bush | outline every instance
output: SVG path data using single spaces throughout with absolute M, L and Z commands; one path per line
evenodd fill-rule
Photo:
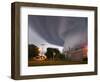
M 62 60 L 65 60 L 65 55 L 64 54 L 60 54 L 59 58 Z

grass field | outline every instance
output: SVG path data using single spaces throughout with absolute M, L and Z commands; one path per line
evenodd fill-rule
M 40 61 L 29 60 L 28 62 L 28 66 L 42 66 L 55 65 L 65 65 L 78 64 L 87 64 L 87 61 L 81 61 L 83 62 L 75 61 L 67 61 L 63 60 L 65 61 L 59 60 L 52 60 Z

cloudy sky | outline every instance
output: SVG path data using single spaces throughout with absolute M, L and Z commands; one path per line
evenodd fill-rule
M 73 48 L 81 46 L 86 45 L 87 45 L 87 23 L 88 19 L 84 17 L 72 17 L 56 16 L 45 16 L 33 15 L 29 15 L 28 18 L 28 44 L 35 44 L 36 46 L 41 47 L 41 44 L 45 44 L 45 48 L 50 47 L 58 48 L 57 47 L 60 49 L 63 49 L 63 46 L 65 50 L 67 50 L 70 48 L 68 47 Z

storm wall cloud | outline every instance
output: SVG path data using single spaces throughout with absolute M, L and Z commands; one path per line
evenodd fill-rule
M 86 45 L 87 45 L 87 37 L 88 27 L 87 29 L 88 21 L 87 23 L 88 19 L 85 17 L 71 17 L 67 16 L 69 17 L 59 16 L 45 16 L 33 15 L 29 15 L 28 17 L 28 21 L 29 33 L 28 31 L 29 44 L 31 44 L 35 42 L 38 44 L 40 40 L 40 42 L 45 42 L 43 43 L 47 42 L 51 44 L 64 47 L 65 50 L 68 50 L 69 47 L 72 48 L 81 46 Z

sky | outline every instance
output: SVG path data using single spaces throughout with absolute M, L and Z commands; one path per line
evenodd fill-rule
M 42 46 L 41 44 L 45 44 L 44 46 L 46 51 L 47 46 L 48 47 L 52 47 L 57 48 L 62 51 L 62 49 L 66 50 L 66 51 L 70 48 L 80 47 L 85 45 L 86 47 L 87 43 L 87 35 L 88 29 L 87 31 L 88 27 L 87 29 L 88 21 L 87 23 L 88 19 L 85 17 L 71 17 L 67 16 L 69 17 L 59 16 L 49 16 L 33 15 L 28 15 L 28 44 L 33 44 L 39 47 L 43 47 Z

